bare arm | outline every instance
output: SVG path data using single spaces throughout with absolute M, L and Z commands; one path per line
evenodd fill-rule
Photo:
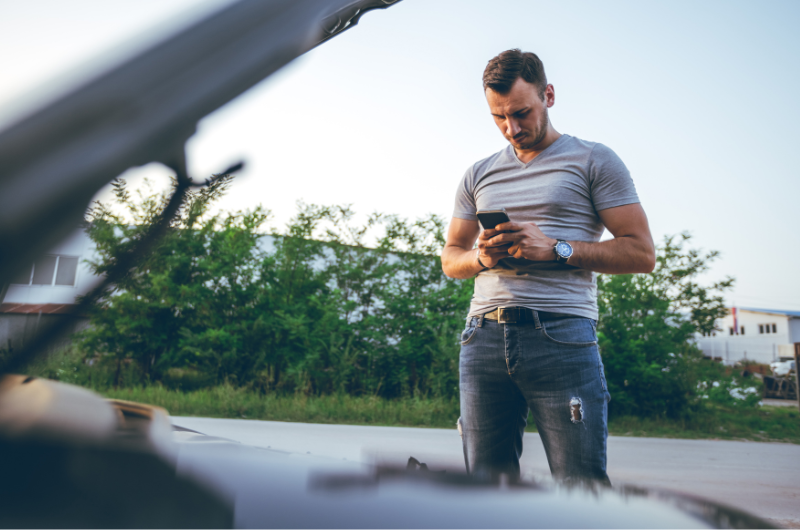
M 480 255 L 480 261 L 485 267 L 492 268 L 503 258 L 508 257 L 509 244 L 501 244 L 497 247 L 490 248 L 488 241 L 490 236 L 486 235 L 488 231 L 481 233 L 478 221 L 465 220 L 453 217 L 448 232 L 447 241 L 441 255 L 443 272 L 450 278 L 465 279 L 475 276 L 484 269 L 478 262 L 478 255 Z M 478 243 L 478 251 L 473 247 L 477 239 Z
M 567 262 L 571 265 L 596 272 L 614 274 L 645 273 L 652 272 L 655 266 L 655 249 L 647 218 L 641 205 L 636 203 L 598 211 L 602 223 L 615 238 L 598 243 L 570 242 L 573 247 L 574 253 Z
M 597 272 L 614 274 L 641 273 L 651 272 L 655 266 L 655 250 L 646 215 L 640 204 L 631 204 L 598 211 L 600 219 L 615 239 L 596 243 L 570 241 L 574 251 L 567 264 Z M 536 261 L 552 261 L 556 259 L 553 250 L 557 240 L 545 236 L 535 223 L 515 223 L 511 222 L 498 225 L 496 230 L 488 230 L 484 232 L 490 245 L 509 244 L 508 254 L 514 257 Z M 501 234 L 499 230 L 509 231 Z

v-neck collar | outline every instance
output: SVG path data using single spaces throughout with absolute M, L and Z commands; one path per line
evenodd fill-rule
M 563 138 L 570 136 L 566 134 L 562 134 L 562 135 L 546 148 L 542 151 L 534 158 L 528 162 L 524 163 L 519 159 L 513 146 L 508 145 L 507 149 L 509 149 L 510 155 L 517 165 L 523 168 L 527 168 L 534 164 L 538 160 L 542 158 L 545 154 L 552 150 L 553 147 L 561 142 Z

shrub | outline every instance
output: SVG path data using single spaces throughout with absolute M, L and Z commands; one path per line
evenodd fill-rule
M 694 333 L 714 331 L 715 321 L 727 312 L 721 292 L 731 287 L 733 280 L 728 278 L 704 288 L 695 279 L 709 268 L 709 264 L 719 256 L 715 251 L 703 254 L 697 250 L 684 248 L 691 236 L 683 234 L 676 237 L 667 237 L 657 249 L 657 264 L 653 273 L 632 275 L 600 275 L 598 282 L 600 317 L 598 328 L 598 338 L 612 400 L 609 406 L 609 415 L 662 416 L 675 418 L 692 413 L 699 406 L 698 385 L 702 355 L 693 343 Z

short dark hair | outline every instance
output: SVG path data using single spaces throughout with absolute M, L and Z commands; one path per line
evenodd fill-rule
M 521 78 L 528 83 L 537 86 L 540 99 L 544 99 L 547 82 L 543 64 L 536 54 L 529 52 L 523 52 L 516 48 L 502 52 L 488 62 L 483 75 L 483 83 L 484 91 L 488 88 L 500 94 L 507 94 L 516 80 Z

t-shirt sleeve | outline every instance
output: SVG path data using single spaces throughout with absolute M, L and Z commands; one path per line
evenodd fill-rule
M 473 189 L 474 165 L 467 170 L 458 187 L 456 193 L 453 217 L 468 220 L 477 220 L 477 209 Z
M 593 204 L 597 211 L 640 202 L 630 172 L 620 158 L 614 151 L 602 144 L 595 144 L 589 159 L 589 177 Z

